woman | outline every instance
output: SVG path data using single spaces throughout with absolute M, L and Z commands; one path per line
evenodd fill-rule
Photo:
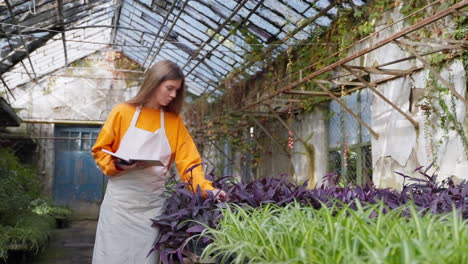
M 224 196 L 224 192 L 213 188 L 212 184 L 204 178 L 202 167 L 196 165 L 201 163 L 200 155 L 179 114 L 184 100 L 185 78 L 179 67 L 171 61 L 161 61 L 150 68 L 145 75 L 141 88 L 135 97 L 124 103 L 117 105 L 111 112 L 102 129 L 92 150 L 93 157 L 105 175 L 110 176 L 100 212 L 93 255 L 93 264 L 133 264 L 156 263 L 157 254 L 153 253 L 148 256 L 159 231 L 152 226 L 150 219 L 162 213 L 164 202 L 163 194 L 167 171 L 173 160 L 183 181 L 191 183 L 191 189 L 195 191 L 198 185 L 203 191 L 213 191 L 215 195 Z M 102 151 L 102 149 L 142 159 L 159 159 L 165 166 L 152 166 L 142 161 L 127 165 L 110 155 Z M 193 166 L 197 166 L 188 174 L 184 173 Z

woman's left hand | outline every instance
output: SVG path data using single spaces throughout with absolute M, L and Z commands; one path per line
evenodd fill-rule
M 211 191 L 216 198 L 217 201 L 221 202 L 226 200 L 227 198 L 227 196 L 224 190 L 218 189 L 215 189 L 211 190 Z

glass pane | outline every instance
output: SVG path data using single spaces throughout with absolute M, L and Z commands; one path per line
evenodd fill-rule
M 331 148 L 335 148 L 340 146 L 341 142 L 341 114 L 340 109 L 341 111 L 341 106 L 335 101 L 331 101 L 329 105 L 329 114 L 330 114 L 328 131 L 329 131 L 328 135 L 329 147 Z
M 348 145 L 358 144 L 358 135 L 360 127 L 358 122 L 355 117 L 354 117 L 348 112 L 344 110 L 345 116 L 345 125 L 344 138 L 346 142 L 347 140 Z M 345 103 L 351 110 L 352 111 L 359 116 L 359 112 L 357 106 L 357 97 L 358 93 L 355 92 L 355 93 L 348 95 L 343 98 Z
M 92 143 L 92 147 L 94 145 L 96 141 L 99 134 L 100 133 L 93 132 L 92 135 L 91 141 Z
M 86 151 L 90 150 L 92 146 L 91 133 L 87 132 L 83 132 L 81 136 L 82 141 L 81 142 L 81 149 L 82 151 Z
M 371 125 L 371 109 L 372 97 L 372 93 L 367 87 L 366 89 L 360 91 L 361 106 L 361 117 L 365 123 L 366 122 L 370 127 Z M 361 126 L 361 142 L 366 143 L 371 141 L 371 135 L 369 131 L 365 126 Z
M 69 132 L 63 131 L 62 131 L 58 134 L 58 138 L 56 141 L 56 148 L 60 151 L 64 151 L 68 149 L 68 145 L 69 141 L 67 138 L 69 137 Z
M 79 151 L 81 149 L 80 146 L 81 139 L 80 138 L 80 132 L 71 132 L 70 135 L 71 138 L 69 139 L 70 141 L 70 146 L 69 151 Z

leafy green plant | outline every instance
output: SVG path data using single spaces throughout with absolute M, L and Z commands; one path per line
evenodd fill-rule
M 450 213 L 444 215 L 422 214 L 412 205 L 403 206 L 395 210 L 390 210 L 381 203 L 361 207 L 359 202 L 357 210 L 344 206 L 322 207 L 318 210 L 295 203 L 282 207 L 270 204 L 259 208 L 243 208 L 234 204 L 222 210 L 223 217 L 217 228 L 208 228 L 204 235 L 212 238 L 213 242 L 204 249 L 202 258 L 216 257 L 219 263 L 229 262 L 234 263 L 466 263 L 468 259 L 468 224 L 455 209 Z
M 7 250 L 8 241 L 8 237 L 6 233 L 6 227 L 0 224 L 0 260 L 3 259 L 5 260 L 6 259 L 8 255 L 7 256 L 8 248 Z
M 36 176 L 33 169 L 21 163 L 11 150 L 5 149 L 0 149 L 0 259 L 7 259 L 9 250 L 27 250 L 38 251 L 46 244 L 49 233 L 55 223 L 54 218 L 50 215 L 67 215 L 65 208 L 55 207 L 40 198 L 41 194 L 39 180 Z
M 34 170 L 20 163 L 18 159 L 11 150 L 5 149 L 0 149 L 0 223 L 8 224 L 12 224 L 13 218 L 21 212 L 27 210 L 30 202 L 40 196 L 40 187 L 39 180 L 34 173 Z
M 54 205 L 53 202 L 48 200 L 39 198 L 31 202 L 30 205 L 31 211 L 39 215 L 48 215 L 53 217 L 57 219 L 65 219 L 70 217 L 72 213 L 72 211 L 68 208 L 64 206 L 62 206 Z
M 38 252 L 43 246 L 47 244 L 47 240 L 50 232 L 55 223 L 54 218 L 48 215 L 40 215 L 33 213 L 28 213 L 21 216 L 15 226 L 5 227 L 5 232 L 8 242 L 8 248 L 15 250 L 19 249 L 32 250 Z

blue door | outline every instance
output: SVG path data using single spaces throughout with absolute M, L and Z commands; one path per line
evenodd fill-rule
M 100 203 L 103 198 L 106 182 L 106 178 L 95 163 L 90 151 L 100 131 L 100 127 L 90 126 L 86 127 L 66 126 L 56 126 L 55 133 L 56 138 L 55 145 L 55 168 L 53 190 L 54 199 L 57 203 L 65 205 L 71 205 L 83 202 Z

